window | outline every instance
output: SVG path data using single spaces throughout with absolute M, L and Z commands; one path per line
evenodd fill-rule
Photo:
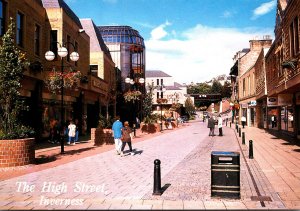
M 245 91 L 246 87 L 246 82 L 244 77 L 243 79 L 243 85 L 242 83 L 243 87 L 243 98 L 245 95 L 246 89 Z
M 5 32 L 5 23 L 6 7 L 5 2 L 4 2 L 1 0 L 0 1 L 0 36 L 3 36 Z
M 57 50 L 58 52 L 57 43 L 57 30 L 51 30 L 50 33 L 50 50 L 54 53 L 56 58 L 57 58 Z
M 23 21 L 24 23 L 24 15 L 19 12 L 17 14 L 17 22 L 16 26 L 17 28 L 16 41 L 17 45 L 21 46 L 22 48 L 23 46 L 23 37 L 24 25 Z
M 40 26 L 36 24 L 35 26 L 34 39 L 34 51 L 36 55 L 40 55 Z
M 70 62 L 70 41 L 71 39 L 69 35 L 67 35 L 67 39 L 66 46 L 68 52 L 67 61 Z
M 159 79 L 157 79 L 157 85 L 159 85 Z
M 75 40 L 75 50 L 78 54 L 79 53 L 78 50 L 78 44 Z M 75 61 L 75 66 L 78 66 L 78 61 Z
M 161 79 L 161 85 L 163 85 L 163 79 Z
M 292 57 L 296 56 L 299 52 L 299 32 L 298 23 L 299 25 L 298 17 L 296 17 L 293 21 L 290 26 L 290 53 L 291 57 Z

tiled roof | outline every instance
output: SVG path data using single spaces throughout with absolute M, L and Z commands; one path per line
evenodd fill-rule
M 110 59 L 111 57 L 111 55 L 108 48 L 105 44 L 98 28 L 91 19 L 80 19 L 83 28 L 89 36 L 90 38 L 90 50 L 93 52 L 99 52 L 101 51 L 105 53 Z
M 173 77 L 164 72 L 159 70 L 146 70 L 145 73 L 146 78 L 155 77 Z
M 179 87 L 185 87 L 185 86 L 180 84 L 176 82 L 174 82 L 174 86 Z
M 73 20 L 74 20 L 77 25 L 81 28 L 82 28 L 79 18 L 77 16 L 64 1 L 65 0 L 42 0 L 43 6 L 43 7 L 47 9 L 48 8 L 62 8 L 67 15 Z

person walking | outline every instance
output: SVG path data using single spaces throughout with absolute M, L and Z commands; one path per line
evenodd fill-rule
M 243 116 L 242 115 L 241 120 L 243 128 L 245 127 L 246 122 L 246 118 L 247 117 Z
M 218 124 L 219 132 L 219 136 L 223 136 L 222 128 L 223 120 L 221 116 L 221 114 L 219 114 L 218 117 Z
M 75 145 L 76 128 L 76 126 L 72 120 L 71 120 L 69 125 L 68 128 L 68 134 L 69 138 L 67 143 L 70 144 L 71 144 L 72 140 L 73 141 L 73 145 Z
M 122 144 L 121 140 L 123 124 L 120 120 L 120 116 L 116 116 L 115 119 L 115 120 L 112 126 L 112 130 L 115 144 L 116 153 L 119 155 L 121 152 L 121 148 Z
M 214 131 L 215 125 L 214 120 L 212 116 L 210 116 L 208 120 L 208 126 L 206 126 L 210 129 L 209 136 L 216 136 L 214 135 Z
M 132 149 L 132 141 L 133 137 L 132 130 L 129 125 L 129 122 L 127 121 L 124 122 L 124 127 L 122 129 L 122 141 L 121 152 L 121 156 L 124 156 L 124 150 L 126 143 L 128 144 L 131 156 L 132 155 L 134 155 L 134 153 Z
M 76 132 L 75 133 L 75 142 L 74 140 L 75 143 L 79 141 L 79 120 L 77 119 L 75 119 Z

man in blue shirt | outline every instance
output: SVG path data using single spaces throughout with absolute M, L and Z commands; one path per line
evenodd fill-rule
M 117 152 L 117 154 L 120 154 L 121 150 L 122 142 L 121 140 L 122 132 L 123 125 L 121 121 L 120 120 L 120 116 L 116 116 L 115 119 L 116 119 L 112 126 L 113 136 L 114 136 L 115 148 Z

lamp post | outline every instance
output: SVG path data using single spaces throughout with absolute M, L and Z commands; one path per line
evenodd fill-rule
M 161 100 L 159 101 L 161 113 L 160 118 L 161 116 L 160 123 L 160 128 L 161 132 L 163 131 L 162 118 L 162 101 L 163 97 L 162 95 L 163 95 L 162 93 L 166 91 L 166 89 L 164 85 L 162 83 L 161 85 L 157 85 L 158 90 L 161 94 L 161 98 L 160 98 Z
M 57 43 L 59 46 L 57 54 L 61 57 L 61 85 L 60 89 L 61 93 L 61 127 L 60 136 L 61 150 L 61 154 L 65 153 L 64 152 L 64 140 L 62 136 L 63 132 L 64 118 L 64 107 L 63 109 L 64 101 L 64 80 L 63 75 L 64 71 L 63 69 L 64 67 L 63 58 L 67 56 L 68 55 L 68 51 L 66 47 L 65 46 L 66 44 L 70 44 L 73 46 L 74 50 L 76 50 L 74 44 L 70 42 L 66 42 L 62 44 L 58 42 Z M 47 61 L 52 61 L 55 59 L 55 55 L 52 51 L 48 51 L 45 53 L 45 57 Z M 79 54 L 75 51 L 70 54 L 70 59 L 75 62 L 79 60 Z
M 134 75 L 138 76 L 133 78 L 135 79 L 131 79 L 128 75 L 127 78 L 126 76 L 125 83 L 130 84 L 130 89 L 131 91 L 131 86 L 133 86 L 135 84 L 139 84 L 141 85 L 145 83 L 145 79 L 143 78 L 141 74 L 137 73 Z M 142 110 L 142 101 L 141 103 L 141 112 Z M 141 90 L 137 89 L 140 91 L 143 93 L 143 90 Z M 136 116 L 134 116 L 135 120 L 133 121 L 136 121 Z M 132 112 L 135 114 L 136 114 L 136 112 Z M 136 90 L 136 87 L 135 88 Z

